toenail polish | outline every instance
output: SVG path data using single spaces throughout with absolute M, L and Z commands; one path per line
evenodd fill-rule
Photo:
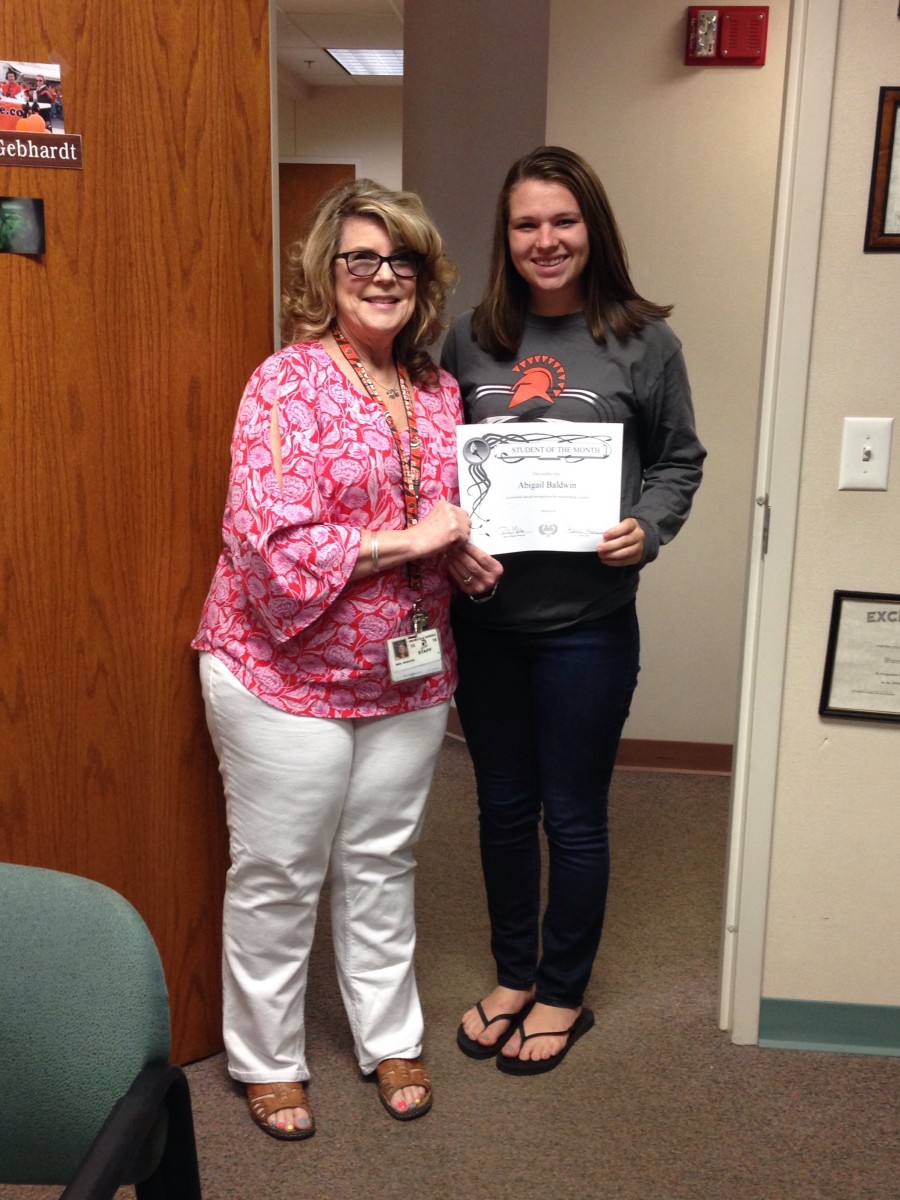
M 280 1121 L 278 1122 L 277 1123 L 277 1128 L 281 1129 L 285 1129 L 285 1125 L 284 1121 Z
M 397 1105 L 398 1111 L 406 1111 L 408 1106 L 406 1100 L 400 1100 Z
M 286 1127 L 287 1131 L 291 1132 L 294 1130 L 294 1126 L 292 1124 L 288 1124 Z
M 299 1124 L 301 1128 L 306 1128 L 309 1126 L 310 1122 L 308 1118 L 304 1118 L 300 1120 Z

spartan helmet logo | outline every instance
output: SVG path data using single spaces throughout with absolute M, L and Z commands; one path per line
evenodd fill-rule
M 544 400 L 551 405 L 562 391 L 565 385 L 566 374 L 562 364 L 555 359 L 544 355 L 537 355 L 528 358 L 516 364 L 513 368 L 514 373 L 521 376 L 513 386 L 509 409 L 535 398 Z

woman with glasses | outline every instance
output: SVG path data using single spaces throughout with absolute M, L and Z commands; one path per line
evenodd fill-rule
M 456 1041 L 473 1058 L 491 1059 L 507 1074 L 536 1074 L 555 1068 L 594 1021 L 583 1001 L 601 936 L 609 875 L 607 797 L 619 741 L 637 679 L 639 646 L 635 601 L 640 571 L 677 532 L 688 516 L 705 453 L 696 435 L 689 386 L 678 339 L 664 321 L 670 310 L 638 295 L 629 277 L 625 252 L 606 194 L 591 167 L 572 151 L 550 145 L 522 157 L 508 172 L 497 207 L 488 290 L 481 304 L 450 331 L 441 360 L 460 382 L 468 422 L 602 422 L 622 425 L 623 445 L 620 520 L 604 532 L 595 552 L 531 551 L 500 556 L 506 570 L 497 589 L 456 602 L 453 619 L 461 675 L 456 701 L 476 772 L 480 817 L 480 840 L 497 984 L 463 1016 Z M 539 822 L 543 819 L 548 849 L 547 900 L 541 917 Z
M 252 1119 L 274 1138 L 304 1139 L 314 1132 L 305 1049 L 304 998 L 318 899 L 327 876 L 338 979 L 361 1072 L 377 1080 L 381 1102 L 392 1117 L 405 1121 L 428 1113 L 433 1089 L 420 1060 L 424 1025 L 413 970 L 415 845 L 457 675 L 449 622 L 448 559 L 466 550 L 463 589 L 472 593 L 493 586 L 502 568 L 468 543 L 469 520 L 457 504 L 455 428 L 460 418 L 459 390 L 428 356 L 454 274 L 436 230 L 416 197 L 361 180 L 337 189 L 321 201 L 305 239 L 293 246 L 282 312 L 288 345 L 258 367 L 245 389 L 236 424 L 221 553 L 196 638 L 207 717 L 224 782 L 231 851 L 224 910 L 224 1024 L 230 1074 L 246 1085 Z

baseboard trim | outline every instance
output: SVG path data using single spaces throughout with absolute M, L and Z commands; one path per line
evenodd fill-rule
M 789 1000 L 763 997 L 761 1001 L 759 1047 L 900 1057 L 900 1007 Z
M 623 739 L 620 744 L 616 769 L 702 774 L 731 775 L 733 746 L 725 744 L 665 741 L 638 739 Z M 455 707 L 450 707 L 447 734 L 464 741 L 458 713 Z
M 617 760 L 617 769 L 641 770 L 730 776 L 732 770 L 733 748 L 730 744 L 634 739 L 623 738 L 620 744 Z

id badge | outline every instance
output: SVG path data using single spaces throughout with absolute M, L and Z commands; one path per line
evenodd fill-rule
M 427 629 L 416 633 L 387 640 L 388 661 L 391 680 L 396 683 L 437 673 L 443 669 L 443 663 L 439 632 L 435 629 Z

